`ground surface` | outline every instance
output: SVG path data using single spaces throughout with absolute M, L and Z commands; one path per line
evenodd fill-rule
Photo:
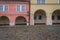
M 12 27 L 8 26 L 1 26 L 0 29 L 0 40 L 60 40 L 60 27 L 56 27 L 58 26 L 55 27 L 55 26 L 50 27 L 52 26 L 16 26 Z

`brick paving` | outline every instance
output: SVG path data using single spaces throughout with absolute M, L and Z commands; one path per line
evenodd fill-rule
M 46 26 L 17 26 L 13 27 L 7 26 L 9 27 L 0 27 L 0 40 L 60 40 L 60 30 L 48 30 Z

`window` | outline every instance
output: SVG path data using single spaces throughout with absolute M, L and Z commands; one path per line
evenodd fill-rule
M 43 19 L 42 18 L 41 14 L 40 16 L 39 14 L 39 20 Z
M 3 5 L 1 6 L 0 7 L 0 11 L 7 11 L 8 10 L 8 6 L 4 5 Z
M 45 4 L 45 0 L 37 0 L 37 4 Z
M 57 16 L 57 20 L 60 20 L 60 16 Z
M 25 11 L 25 6 L 22 6 L 22 7 L 21 11 Z
M 20 6 L 17 6 L 17 11 L 20 11 Z
M 60 0 L 58 0 L 59 5 L 60 4 Z
M 26 7 L 21 5 L 19 6 L 17 6 L 17 11 L 20 12 L 24 12 L 26 9 Z
M 5 8 L 5 11 L 8 11 L 8 6 L 5 6 L 4 10 Z
M 0 11 L 3 11 L 3 6 L 0 6 Z

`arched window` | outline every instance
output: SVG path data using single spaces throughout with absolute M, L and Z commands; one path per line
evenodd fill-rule
M 18 16 L 15 21 L 15 24 L 18 25 L 26 25 L 27 23 L 26 19 L 22 16 Z
M 44 24 L 45 26 L 46 20 L 46 14 L 44 10 L 40 9 L 36 11 L 35 10 L 34 17 L 34 23 L 35 25 L 39 25 Z
M 0 25 L 9 25 L 9 21 L 8 17 L 4 16 L 3 16 L 1 17 L 0 18 Z
M 52 19 L 53 25 L 60 25 L 60 9 L 58 9 L 54 11 L 52 15 Z

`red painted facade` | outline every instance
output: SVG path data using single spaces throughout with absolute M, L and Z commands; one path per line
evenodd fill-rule
M 27 20 L 25 21 L 29 22 L 29 2 L 17 2 L 19 1 L 15 2 L 11 1 L 6 2 L 4 1 L 0 1 L 0 5 L 7 5 L 8 7 L 8 11 L 2 12 L 4 11 L 0 12 L 0 17 L 3 16 L 5 16 L 9 18 L 9 22 L 11 23 L 15 23 L 15 21 L 16 17 L 21 16 L 22 16 Z M 17 12 L 16 9 L 17 4 L 18 5 L 24 5 L 26 7 L 26 11 L 22 12 Z

